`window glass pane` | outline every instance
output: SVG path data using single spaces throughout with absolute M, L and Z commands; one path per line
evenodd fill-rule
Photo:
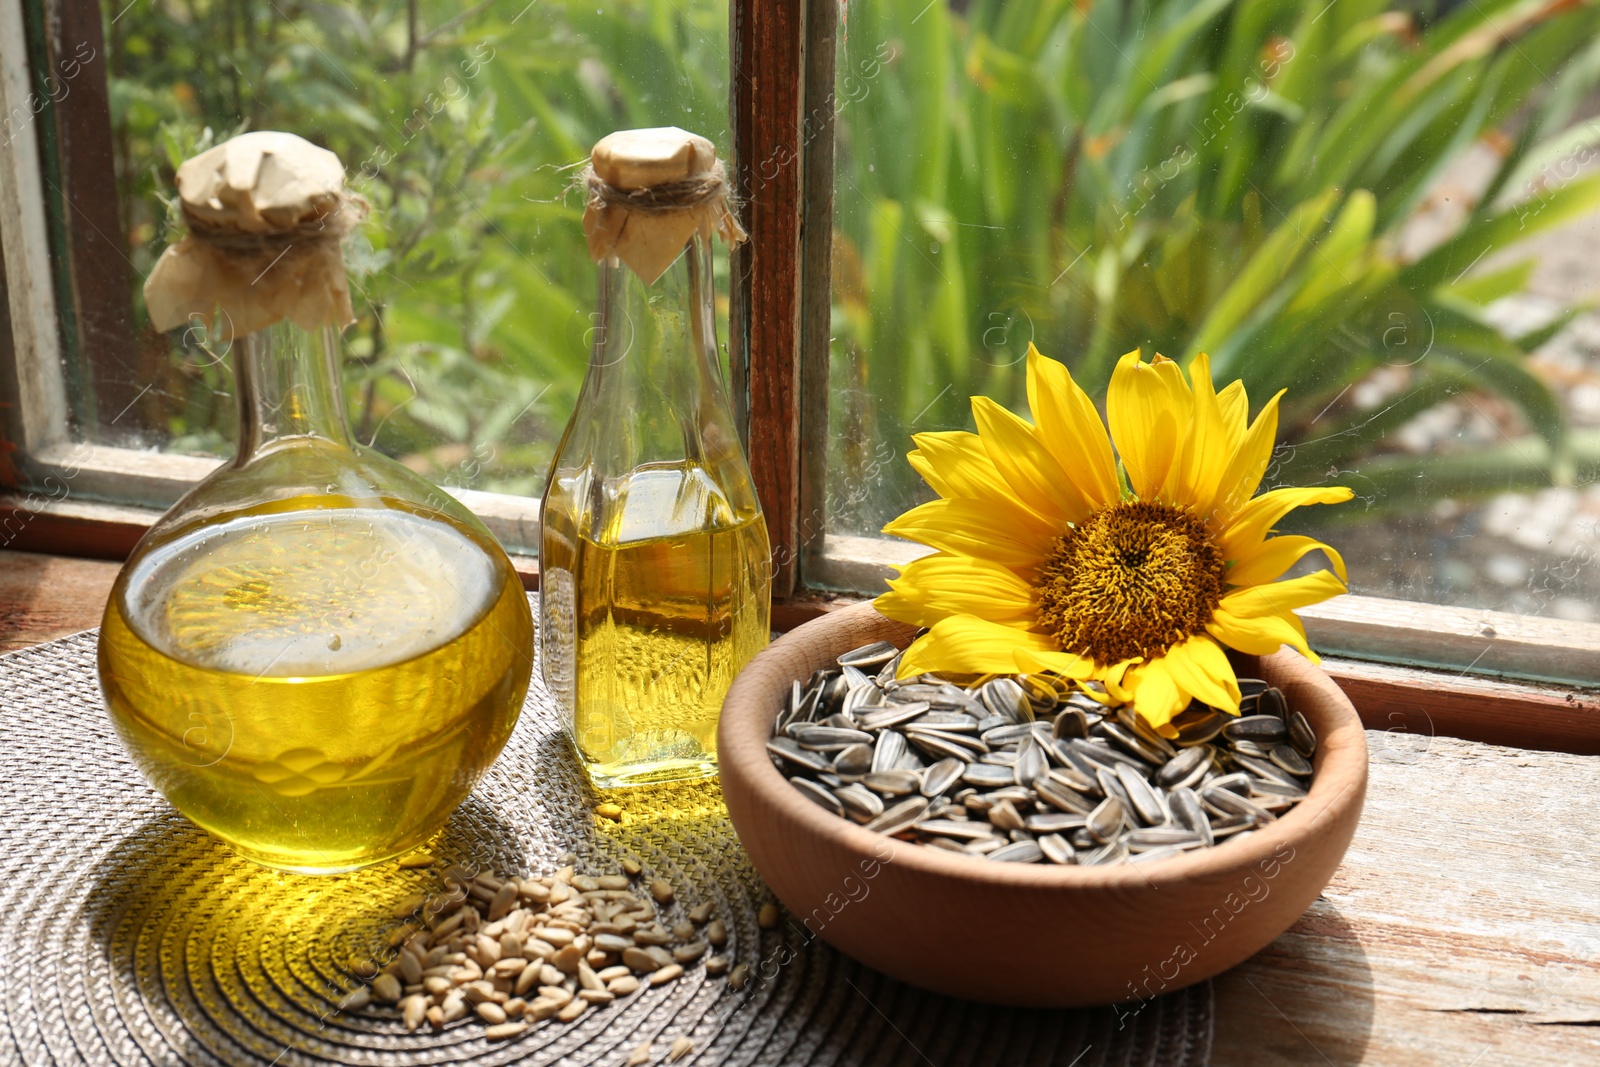
M 125 373 L 138 397 L 121 417 L 108 403 L 79 407 L 89 436 L 105 443 L 211 455 L 229 450 L 235 418 L 229 365 L 190 338 L 178 343 L 149 329 L 139 285 L 174 236 L 174 165 L 208 145 L 249 129 L 288 129 L 335 151 L 373 214 L 346 249 L 359 321 L 346 332 L 346 389 L 357 437 L 445 484 L 536 496 L 586 367 L 594 276 L 581 232 L 582 197 L 567 189 L 596 138 L 628 126 L 681 125 L 727 146 L 727 4 L 722 0 L 623 0 L 466 5 L 446 0 L 407 2 L 245 4 L 204 0 L 105 1 L 104 16 L 119 205 L 130 269 L 138 352 Z
M 1024 359 L 1029 341 L 1065 363 L 1099 401 L 1117 356 L 1136 347 L 1182 359 L 1208 349 L 1219 385 L 1242 377 L 1255 410 L 1284 388 L 1279 447 L 1264 486 L 1344 484 L 1357 493 L 1349 505 L 1305 509 L 1281 527 L 1324 537 L 1345 552 L 1354 592 L 1589 621 L 1600 611 L 1600 319 L 1590 310 L 1600 285 L 1600 94 L 1600 12 L 1590 5 L 1388 0 L 1151 0 L 1144 2 L 849 0 L 840 32 L 828 479 L 829 533 L 867 535 L 929 492 L 901 459 L 916 431 L 972 428 L 967 397 L 980 392 L 1025 413 Z

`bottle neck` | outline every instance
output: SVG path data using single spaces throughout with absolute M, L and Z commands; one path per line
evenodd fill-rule
M 241 338 L 236 373 L 239 410 L 238 449 L 235 466 L 243 466 L 253 454 L 289 438 L 315 437 L 346 448 L 352 446 L 339 375 L 339 330 L 330 326 L 307 332 L 287 321 L 283 321 Z
M 599 265 L 599 297 L 588 370 L 571 422 L 556 455 L 557 478 L 585 470 L 606 484 L 618 484 L 643 467 L 682 466 L 702 472 L 737 513 L 754 513 L 758 507 L 728 401 L 716 341 L 710 243 L 698 232 L 662 275 L 647 285 L 630 267 L 611 259 Z

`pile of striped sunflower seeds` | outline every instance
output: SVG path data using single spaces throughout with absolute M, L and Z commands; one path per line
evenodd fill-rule
M 1092 865 L 1153 861 L 1246 836 L 1301 801 L 1310 787 L 1317 740 L 1304 715 L 1288 707 L 1283 692 L 1258 679 L 1239 679 L 1243 699 L 1238 717 L 1196 703 L 1173 720 L 1177 738 L 1162 737 L 1127 704 L 1118 706 L 1102 692 L 1088 693 L 1069 680 L 1046 675 L 985 676 L 962 684 L 931 674 L 896 680 L 899 652 L 885 641 L 839 655 L 836 667 L 817 671 L 805 685 L 795 682 L 767 747 L 772 760 L 800 793 L 827 811 L 887 835 L 993 861 Z

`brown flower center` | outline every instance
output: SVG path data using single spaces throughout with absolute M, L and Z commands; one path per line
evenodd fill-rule
M 1203 632 L 1225 589 L 1225 563 L 1208 527 L 1190 511 L 1157 502 L 1123 501 L 1109 506 L 1057 537 L 1049 557 L 1038 572 L 1039 622 L 1056 636 L 1064 650 L 1089 656 L 1106 666 L 1134 657 L 1153 658 L 1191 636 Z

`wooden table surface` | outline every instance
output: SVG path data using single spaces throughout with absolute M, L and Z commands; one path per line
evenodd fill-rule
M 1374 1064 L 1407 1067 L 1578 1067 L 1600 1061 L 1600 758 L 1507 748 L 1435 736 L 1369 730 L 1372 758 L 1367 806 L 1351 849 L 1325 893 L 1291 929 L 1260 954 L 1217 979 L 1217 1030 L 1213 1061 L 1219 1067 Z M 22 648 L 96 625 L 118 567 L 111 563 L 0 551 L 0 651 Z

